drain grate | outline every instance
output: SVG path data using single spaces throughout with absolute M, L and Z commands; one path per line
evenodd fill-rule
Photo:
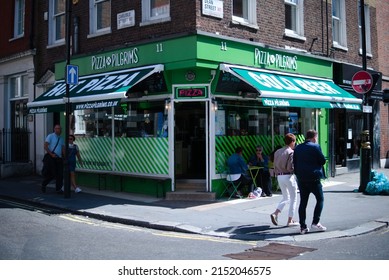
M 290 245 L 286 244 L 278 243 L 271 243 L 267 245 L 262 247 L 256 247 L 245 251 L 240 253 L 228 254 L 223 256 L 239 260 L 278 260 L 289 259 L 304 253 L 307 252 L 311 252 L 317 249 L 311 248 Z

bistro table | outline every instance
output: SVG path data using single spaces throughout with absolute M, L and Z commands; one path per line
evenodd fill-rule
M 256 188 L 258 187 L 256 181 L 256 179 L 259 173 L 259 170 L 264 168 L 265 167 L 254 166 L 250 166 L 249 168 L 249 172 L 253 181 L 253 185 L 254 184 Z

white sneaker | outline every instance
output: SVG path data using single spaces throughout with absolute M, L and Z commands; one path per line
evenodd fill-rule
M 309 232 L 309 228 L 300 228 L 300 234 L 305 234 Z
M 75 190 L 75 193 L 78 193 L 82 191 L 78 186 Z
M 315 224 L 312 224 L 311 226 L 311 230 L 314 231 L 326 231 L 327 228 L 319 223 Z

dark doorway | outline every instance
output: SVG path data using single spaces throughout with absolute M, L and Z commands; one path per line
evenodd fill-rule
M 206 136 L 205 138 L 206 127 L 205 102 L 182 102 L 175 104 L 175 175 L 177 179 L 206 179 Z

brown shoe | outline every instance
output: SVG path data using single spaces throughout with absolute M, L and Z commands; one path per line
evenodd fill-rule
M 273 214 L 270 215 L 272 223 L 277 226 L 278 224 L 278 219 L 277 215 Z

